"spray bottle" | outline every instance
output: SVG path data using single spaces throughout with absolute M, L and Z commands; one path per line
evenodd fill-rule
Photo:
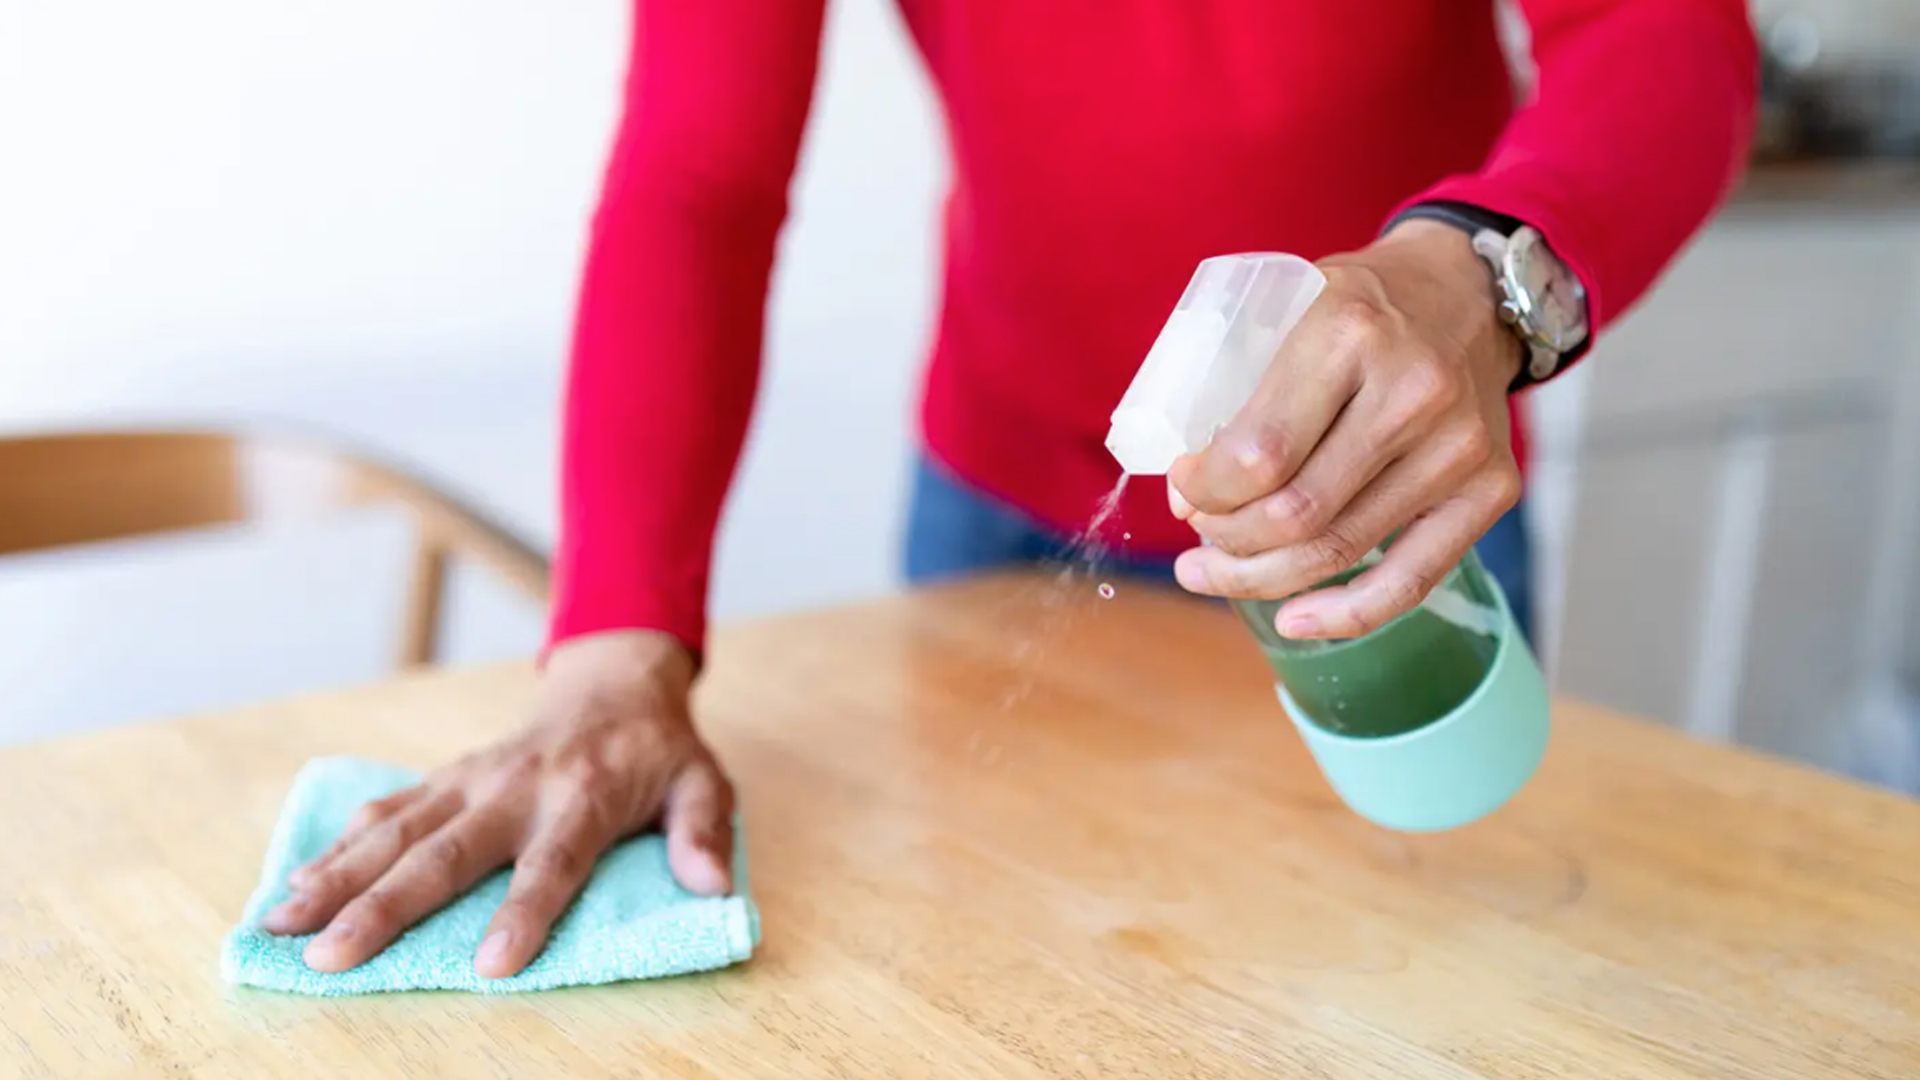
M 1336 793 L 1356 813 L 1384 827 L 1407 832 L 1441 831 L 1467 824 L 1499 808 L 1528 782 L 1546 749 L 1550 704 L 1543 675 L 1510 610 L 1504 592 L 1470 551 L 1418 607 L 1361 638 L 1296 641 L 1280 636 L 1273 621 L 1282 601 L 1233 600 L 1231 605 L 1254 635 L 1275 677 L 1279 700 Z M 1179 455 L 1199 451 L 1252 396 L 1278 347 L 1323 289 L 1326 279 L 1313 264 L 1294 255 L 1254 254 L 1216 257 L 1202 262 L 1112 417 L 1107 447 L 1128 475 L 1163 475 Z M 1349 570 L 1313 588 L 1346 582 L 1382 557 L 1391 538 Z

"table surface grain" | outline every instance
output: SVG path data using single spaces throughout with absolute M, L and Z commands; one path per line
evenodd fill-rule
M 242 908 L 290 777 L 314 754 L 354 753 L 425 766 L 513 728 L 534 687 L 527 665 L 436 674 L 278 704 L 6 750 L 0 768 L 0 1076 L 309 1077 L 1037 1077 L 1763 1078 L 1920 1077 L 1920 804 L 1571 703 L 1557 709 L 1555 741 L 1536 783 L 1494 818 L 1449 835 L 1409 839 L 1366 826 L 1336 803 L 1281 715 L 1245 632 L 1218 608 L 1135 585 L 1102 603 L 1089 582 L 1012 578 L 723 629 L 701 695 L 702 718 L 741 786 L 765 945 L 750 963 L 716 975 L 515 997 L 419 994 L 321 1001 L 226 987 L 217 976 L 218 941 Z

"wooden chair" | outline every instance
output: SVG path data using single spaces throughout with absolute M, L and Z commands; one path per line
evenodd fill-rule
M 399 504 L 412 518 L 417 536 L 398 655 L 402 669 L 429 665 L 436 661 L 450 559 L 458 553 L 484 565 L 543 607 L 548 600 L 550 576 L 548 558 L 507 529 L 404 470 L 318 441 L 208 430 L 75 431 L 0 439 L 0 556 L 290 517 L 310 517 L 375 503 Z

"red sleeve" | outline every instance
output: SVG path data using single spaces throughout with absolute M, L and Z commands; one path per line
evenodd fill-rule
M 1597 333 L 1634 305 L 1727 196 L 1746 163 L 1758 96 L 1758 52 L 1745 0 L 1519 0 L 1532 30 L 1532 50 L 1538 72 L 1534 101 L 1517 113 L 1478 173 L 1448 178 L 1408 202 L 1452 198 L 1533 223 L 1588 286 L 1591 318 Z
M 714 533 L 747 431 L 758 383 L 764 319 L 774 250 L 815 82 L 825 0 L 634 0 L 632 48 L 621 119 L 592 226 L 576 314 L 565 397 L 560 522 L 549 642 L 606 629 L 643 628 L 669 631 L 698 652 L 702 644 Z

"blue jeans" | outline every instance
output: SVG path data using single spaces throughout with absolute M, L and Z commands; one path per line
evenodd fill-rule
M 1059 561 L 1072 557 L 1072 538 L 1054 534 L 1018 512 L 965 485 L 928 456 L 922 455 L 915 466 L 905 538 L 905 570 L 908 581 L 917 585 L 1003 567 Z M 1524 636 L 1532 640 L 1531 544 L 1521 507 L 1516 507 L 1497 521 L 1475 547 L 1485 567 L 1505 591 Z M 1112 556 L 1102 561 L 1103 570 L 1116 574 L 1173 584 L 1172 561 L 1143 560 Z

